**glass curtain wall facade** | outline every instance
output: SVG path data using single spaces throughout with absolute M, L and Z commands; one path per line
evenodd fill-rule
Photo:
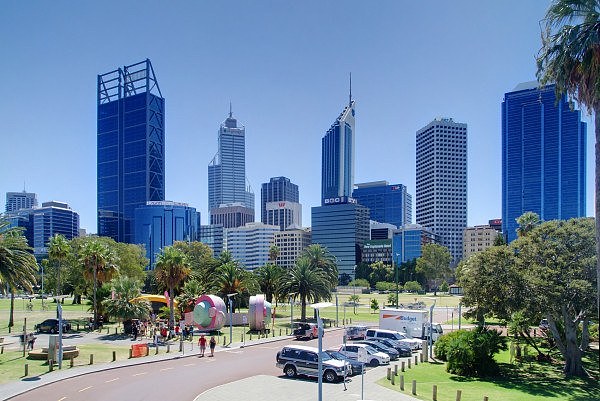
M 356 203 L 343 203 L 312 208 L 312 243 L 321 245 L 327 248 L 332 255 L 337 259 L 338 271 L 339 275 L 345 273 L 354 278 L 354 268 L 361 260 L 361 248 L 365 241 L 369 240 L 370 233 L 369 218 L 369 209 Z
M 506 93 L 502 105 L 502 230 L 509 243 L 517 237 L 516 231 L 517 227 L 516 218 L 529 211 L 537 213 L 543 221 L 558 219 L 566 219 L 585 216 L 586 204 L 585 170 L 586 162 L 586 123 L 581 121 L 581 111 L 571 109 L 565 96 L 557 104 L 553 84 L 540 89 L 537 81 L 518 85 L 512 92 Z
M 326 133 L 322 140 L 322 193 L 323 205 L 325 199 L 343 197 L 350 197 L 353 189 L 354 181 L 355 125 L 355 101 L 350 98 L 349 104 L 345 108 Z
M 135 232 L 136 234 L 135 243 L 144 245 L 146 249 L 146 256 L 150 260 L 149 269 L 153 269 L 157 256 L 165 246 L 171 246 L 176 241 L 196 241 L 197 232 L 200 225 L 200 216 L 193 207 L 189 207 L 187 204 L 167 201 L 149 201 L 146 205 L 136 208 L 135 213 Z
M 251 191 L 249 185 L 246 189 L 245 158 L 245 127 L 238 122 L 232 115 L 231 110 L 228 117 L 220 126 L 218 136 L 218 151 L 208 167 L 208 192 L 209 212 L 217 208 L 224 204 L 239 203 L 243 204 L 246 208 L 254 209 L 254 195 Z
M 200 226 L 199 233 L 199 241 L 207 245 L 212 249 L 213 253 L 213 257 L 219 258 L 224 248 L 224 229 L 222 225 L 214 225 L 204 225 Z
M 371 220 L 379 222 L 392 224 L 398 227 L 412 223 L 412 196 L 408 194 L 406 186 L 401 184 L 389 185 L 387 181 L 380 181 L 375 182 L 356 184 L 352 196 L 361 204 L 369 208 Z
M 452 263 L 454 267 L 462 259 L 463 247 L 463 231 L 467 224 L 467 124 L 454 122 L 451 118 L 442 118 L 435 120 L 416 132 L 416 223 L 421 225 L 437 234 L 442 245 L 448 248 L 452 256 Z
M 52 201 L 42 203 L 42 207 L 33 209 L 33 238 L 34 256 L 39 257 L 48 254 L 47 245 L 51 237 L 57 234 L 62 234 L 69 240 L 79 236 L 79 215 L 74 211 L 65 203 Z
M 133 243 L 135 239 L 134 213 L 137 207 L 144 206 L 147 201 L 163 201 L 165 194 L 165 123 L 164 119 L 165 101 L 160 91 L 150 60 L 145 61 L 118 69 L 98 76 L 97 97 L 97 183 L 98 235 L 110 237 L 119 242 Z
M 36 193 L 29 193 L 24 190 L 23 192 L 6 192 L 6 199 L 5 212 L 8 213 L 15 212 L 22 209 L 30 209 L 38 206 L 37 196 Z

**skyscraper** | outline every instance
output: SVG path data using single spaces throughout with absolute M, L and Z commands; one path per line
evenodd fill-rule
M 218 152 L 208 166 L 208 205 L 210 214 L 215 209 L 224 204 L 240 203 L 247 208 L 254 210 L 254 195 L 246 185 L 245 162 L 245 127 L 234 118 L 230 109 L 229 116 L 220 126 L 218 136 Z
M 145 61 L 118 69 L 98 76 L 97 97 L 97 186 L 98 232 L 100 236 L 108 236 L 120 242 L 133 243 L 135 239 L 134 228 L 134 212 L 137 207 L 145 205 L 147 201 L 163 201 L 165 194 L 165 157 L 164 118 L 165 102 L 158 85 L 150 60 Z
M 517 226 L 516 218 L 528 211 L 537 213 L 543 221 L 558 219 L 566 219 L 585 216 L 586 204 L 585 171 L 586 159 L 586 123 L 581 121 L 581 111 L 571 110 L 566 98 L 562 97 L 557 104 L 553 84 L 540 88 L 538 82 L 529 82 L 518 85 L 512 92 L 506 93 L 502 106 L 502 230 L 509 242 L 515 239 Z
M 227 250 L 230 252 L 233 259 L 238 261 L 248 270 L 253 270 L 259 267 L 263 266 L 269 262 L 269 250 L 274 241 L 274 234 L 279 231 L 279 227 L 277 226 L 263 224 L 262 222 L 250 222 L 243 226 L 229 229 L 226 232 L 226 237 Z
M 6 199 L 5 212 L 8 213 L 15 212 L 22 209 L 30 209 L 38 205 L 37 196 L 35 193 L 29 193 L 24 190 L 21 192 L 6 192 Z
M 267 183 L 263 183 L 261 189 L 261 221 L 266 224 L 275 225 L 279 225 L 282 231 L 292 225 L 301 226 L 302 222 L 301 209 L 299 202 L 299 196 L 298 185 L 291 183 L 290 178 L 282 177 L 274 177 Z
M 411 224 L 412 220 L 412 196 L 408 194 L 406 186 L 401 184 L 389 185 L 387 181 L 372 182 L 356 184 L 352 196 L 361 204 L 370 209 L 370 219 L 382 223 L 388 223 L 400 227 L 406 224 Z
M 354 183 L 354 170 L 355 116 L 355 101 L 353 100 L 350 91 L 349 103 L 331 126 L 322 139 L 322 205 L 326 204 L 326 200 L 351 196 Z
M 416 133 L 416 223 L 430 230 L 439 237 L 440 243 L 448 248 L 452 256 L 452 264 L 456 264 L 462 259 L 463 245 L 463 231 L 467 224 L 467 124 L 458 123 L 448 118 L 440 118 L 432 121 Z

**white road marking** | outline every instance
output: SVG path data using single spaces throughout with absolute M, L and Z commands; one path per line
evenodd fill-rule
M 230 353 L 239 354 L 245 352 L 243 351 L 225 351 L 226 353 Z
M 93 387 L 94 386 L 90 386 L 86 387 L 82 389 L 79 390 L 79 392 L 83 392 Z
M 66 396 L 61 398 L 57 401 L 62 401 L 68 398 Z
M 161 371 L 165 371 L 175 369 L 172 367 L 166 367 L 168 368 L 163 368 L 159 370 Z
M 147 374 L 147 372 L 142 372 L 138 373 L 132 375 L 134 376 L 138 376 Z
M 191 366 L 195 366 L 195 363 L 191 363 L 183 365 L 184 367 Z
M 113 382 L 117 380 L 119 380 L 118 376 L 117 378 L 116 378 L 109 380 L 105 381 L 105 383 Z

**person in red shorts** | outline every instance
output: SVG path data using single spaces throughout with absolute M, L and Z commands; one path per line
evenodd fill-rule
M 199 357 L 203 357 L 205 352 L 206 344 L 206 337 L 205 339 L 204 335 L 201 335 L 198 341 L 198 344 L 200 349 L 200 353 Z

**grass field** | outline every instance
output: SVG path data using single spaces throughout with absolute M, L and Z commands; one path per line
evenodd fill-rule
M 465 378 L 449 374 L 445 370 L 445 364 L 441 363 L 420 364 L 404 372 L 405 388 L 403 393 L 411 395 L 412 380 L 417 380 L 417 398 L 424 400 L 432 400 L 432 387 L 435 383 L 438 388 L 438 401 L 454 401 L 456 397 L 456 390 L 462 390 L 462 401 L 481 401 L 484 396 L 488 396 L 490 401 L 533 401 L 552 400 L 581 401 L 596 400 L 600 399 L 600 387 L 598 383 L 598 350 L 593 353 L 589 353 L 585 359 L 586 367 L 592 376 L 588 379 L 573 378 L 568 380 L 562 375 L 560 361 L 553 363 L 546 363 L 528 362 L 521 364 L 509 364 L 509 351 L 499 354 L 496 358 L 501 365 L 502 371 L 502 376 L 496 378 L 480 379 Z M 398 379 L 393 387 L 385 377 L 377 383 L 400 392 Z

